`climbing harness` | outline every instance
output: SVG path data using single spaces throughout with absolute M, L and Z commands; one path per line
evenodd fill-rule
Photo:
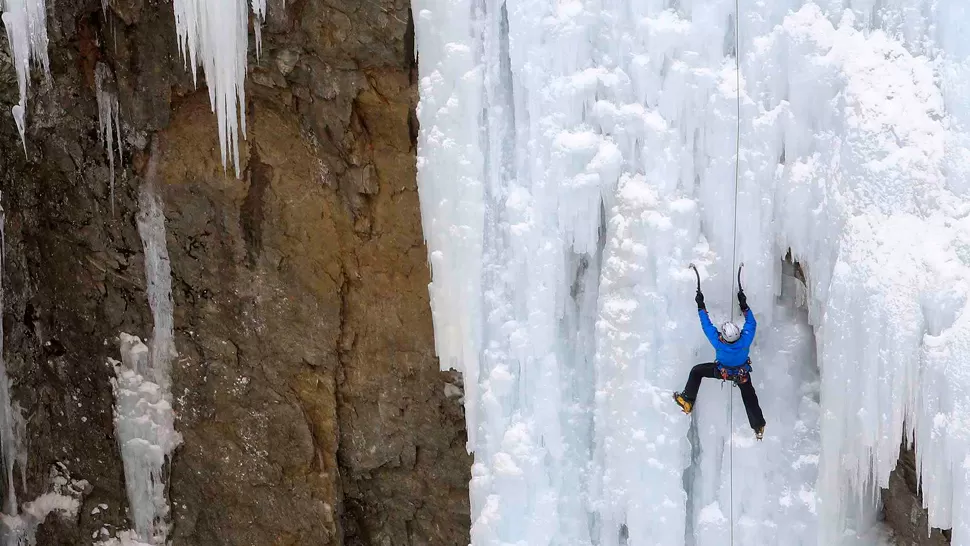
M 717 362 L 717 371 L 723 382 L 724 381 L 732 381 L 735 385 L 739 385 L 749 381 L 752 368 L 750 364 L 750 358 L 748 361 L 741 365 L 733 367 L 729 366 L 724 366 Z

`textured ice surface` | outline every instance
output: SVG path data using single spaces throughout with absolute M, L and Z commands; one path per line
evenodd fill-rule
M 443 366 L 462 370 L 470 449 L 475 453 L 471 494 L 473 544 L 697 544 L 750 544 L 870 544 L 885 540 L 875 523 L 875 486 L 886 486 L 903 438 L 916 438 L 924 495 L 933 526 L 954 527 L 953 544 L 969 544 L 970 430 L 970 332 L 966 310 L 970 259 L 968 126 L 970 122 L 968 8 L 956 0 L 810 3 L 793 0 L 761 4 L 740 14 L 741 90 L 734 66 L 735 1 L 631 1 L 417 0 L 414 7 L 420 75 L 419 191 L 432 271 L 431 294 L 438 354 Z M 747 294 L 761 326 L 752 354 L 768 428 L 764 443 L 754 443 L 736 392 L 707 380 L 692 418 L 684 417 L 669 399 L 693 364 L 713 358 L 697 323 L 689 261 L 698 264 L 714 321 L 729 319 L 736 232 L 737 261 L 745 261 Z M 805 273 L 806 286 L 782 266 L 789 249 Z M 741 157 L 736 154 L 736 95 L 741 92 Z M 740 183 L 734 184 L 735 160 L 740 160 Z

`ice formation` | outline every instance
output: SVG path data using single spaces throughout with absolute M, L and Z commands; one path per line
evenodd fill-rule
M 117 375 L 112 381 L 115 398 L 115 425 L 125 470 L 125 479 L 134 531 L 138 538 L 152 544 L 164 544 L 169 530 L 169 506 L 167 498 L 165 472 L 169 456 L 181 441 L 181 437 L 175 430 L 171 394 L 149 378 L 154 375 L 150 365 L 150 351 L 139 338 L 121 333 L 121 362 L 111 361 Z
M 153 319 L 153 328 L 149 366 L 150 373 L 138 371 L 166 390 L 170 390 L 170 378 L 171 362 L 177 355 L 174 343 L 174 305 L 171 292 L 171 267 L 167 246 L 164 211 L 161 200 L 156 191 L 154 184 L 157 173 L 157 151 L 153 149 L 146 179 L 150 181 L 142 187 L 139 200 L 140 208 L 137 219 L 138 229 L 144 248 L 147 294 Z
M 87 481 L 72 479 L 64 463 L 58 462 L 50 468 L 48 482 L 50 490 L 31 501 L 24 503 L 20 512 L 11 514 L 6 513 L 0 514 L 0 544 L 7 546 L 37 546 L 36 533 L 38 528 L 50 514 L 57 514 L 69 520 L 77 516 L 84 491 L 89 485 Z
M 789 0 L 744 6 L 738 18 L 733 0 L 629 1 L 416 0 L 413 5 L 420 74 L 418 181 L 433 281 L 429 287 L 441 367 L 462 371 L 470 450 L 476 454 L 471 485 L 472 544 L 724 545 L 873 543 L 884 539 L 875 523 L 878 487 L 886 487 L 903 439 L 915 439 L 926 506 L 933 526 L 953 529 L 953 544 L 970 546 L 970 375 L 970 313 L 970 183 L 970 93 L 970 9 L 959 0 L 858 2 Z M 689 261 L 699 264 L 714 318 L 729 319 L 734 258 L 745 262 L 748 298 L 762 326 L 753 351 L 756 383 L 768 421 L 766 442 L 754 443 L 737 394 L 713 381 L 704 383 L 693 418 L 681 415 L 668 394 L 682 386 L 691 365 L 713 358 L 697 323 Z M 738 93 L 741 99 L 741 156 L 735 153 Z M 735 65 L 735 38 L 740 43 L 740 90 Z M 786 261 L 789 250 L 806 277 Z
M 114 204 L 115 169 L 114 145 L 117 144 L 118 164 L 121 165 L 123 159 L 122 150 L 122 142 L 120 124 L 120 111 L 117 97 L 114 87 L 114 79 L 109 67 L 105 64 L 98 62 L 95 71 L 95 81 L 99 120 L 99 136 L 106 149 L 109 162 L 110 186 L 110 199 L 113 214 Z
M 76 515 L 79 505 L 79 500 L 86 482 L 71 479 L 66 467 L 60 462 L 52 468 L 49 480 L 52 490 L 20 506 L 16 492 L 15 471 L 19 466 L 22 489 L 26 489 L 26 478 L 27 452 L 24 443 L 26 436 L 26 424 L 19 405 L 12 400 L 10 379 L 7 373 L 5 360 L 3 356 L 3 328 L 0 324 L 0 459 L 3 469 L 3 498 L 0 516 L 0 543 L 4 546 L 32 546 L 36 544 L 35 534 L 38 527 L 51 512 L 58 512 L 70 518 Z M 5 214 L 0 207 L 0 280 L 5 264 Z M 0 282 L 0 316 L 4 308 L 4 289 Z
M 240 176 L 238 133 L 240 128 L 245 139 L 246 133 L 245 108 L 245 80 L 247 68 L 249 5 L 245 0 L 174 0 L 174 6 L 180 53 L 191 71 L 195 83 L 198 67 L 202 67 L 208 86 L 211 108 L 217 114 L 222 161 L 225 168 L 230 157 L 235 167 L 236 177 Z M 261 51 L 261 37 L 260 26 L 266 15 L 266 0 L 250 0 L 255 19 L 257 53 Z
M 116 537 L 108 538 L 94 543 L 94 546 L 154 546 L 149 543 L 140 541 L 131 531 L 123 531 Z
M 154 327 L 149 349 L 138 337 L 124 333 L 120 335 L 121 362 L 111 360 L 116 376 L 112 381 L 115 398 L 115 418 L 116 434 L 121 450 L 133 528 L 130 538 L 153 544 L 165 544 L 170 525 L 170 510 L 166 489 L 166 471 L 173 451 L 183 439 L 175 429 L 175 419 L 172 403 L 170 371 L 172 359 L 176 356 L 173 333 L 173 305 L 171 295 L 171 278 L 162 207 L 152 184 L 156 175 L 155 153 L 149 160 L 147 181 L 141 192 L 138 226 L 144 247 L 148 299 L 153 316 Z M 123 535 L 112 540 L 125 544 Z
M 18 104 L 12 107 L 12 112 L 26 152 L 25 136 L 27 91 L 29 86 L 31 65 L 35 63 L 41 66 L 46 77 L 50 78 L 49 60 L 47 51 L 48 41 L 46 23 L 46 0 L 4 0 L 2 18 L 6 31 L 11 55 L 17 75 L 20 97 Z

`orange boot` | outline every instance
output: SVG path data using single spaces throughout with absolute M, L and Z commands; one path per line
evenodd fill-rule
M 681 392 L 674 392 L 673 397 L 675 401 L 682 409 L 685 414 L 690 414 L 692 410 L 692 402 L 683 397 Z

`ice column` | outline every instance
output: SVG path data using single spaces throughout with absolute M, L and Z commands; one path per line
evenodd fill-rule
M 246 0 L 173 0 L 180 53 L 192 72 L 195 83 L 198 67 L 202 67 L 208 86 L 211 108 L 217 114 L 222 161 L 225 168 L 230 158 L 235 166 L 236 177 L 240 176 L 238 133 L 241 128 L 244 139 L 246 134 L 245 107 L 245 80 L 247 68 L 249 5 Z M 256 16 L 257 53 L 261 50 L 260 24 L 265 17 L 266 7 L 265 0 L 252 0 L 252 9 Z
M 152 182 L 155 168 L 154 155 L 150 160 L 148 180 L 141 192 L 138 226 L 144 247 L 147 289 L 154 325 L 150 348 L 134 336 L 121 333 L 121 362 L 112 361 L 117 376 L 112 380 L 116 401 L 115 410 L 116 433 L 121 449 L 134 530 L 138 538 L 151 544 L 164 544 L 169 531 L 169 505 L 167 499 L 165 473 L 172 453 L 183 439 L 175 429 L 170 376 L 171 361 L 176 355 L 173 336 L 173 305 L 171 297 L 171 276 L 165 236 L 164 217 L 159 197 L 155 194 Z

